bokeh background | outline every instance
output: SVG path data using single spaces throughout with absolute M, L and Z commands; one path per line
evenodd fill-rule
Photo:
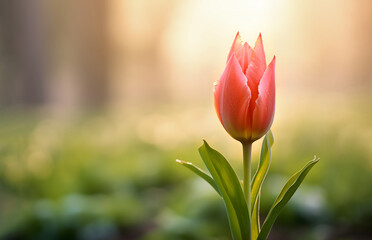
M 241 176 L 241 146 L 228 136 L 218 121 L 214 110 L 212 87 L 223 71 L 228 52 L 237 31 L 252 46 L 261 31 L 268 61 L 276 54 L 277 60 L 276 71 L 277 101 L 275 118 L 272 128 L 275 138 L 271 170 L 263 187 L 261 218 L 264 218 L 287 178 L 316 155 L 321 158 L 276 222 L 269 239 L 310 240 L 372 240 L 372 2 L 368 0 L 315 0 L 309 1 L 277 0 L 114 0 L 104 1 L 76 0 L 58 1 L 36 0 L 0 1 L 0 239 L 7 239 L 158 240 L 229 240 L 230 235 L 222 201 L 211 187 L 175 162 L 176 157 L 205 168 L 196 150 L 205 139 L 228 158 Z M 258 140 L 253 149 L 253 166 L 257 164 L 260 144 Z

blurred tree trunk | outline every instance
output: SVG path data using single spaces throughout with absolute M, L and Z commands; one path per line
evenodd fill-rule
M 179 1 L 173 0 L 161 0 L 157 1 L 139 0 L 134 1 L 130 0 L 111 0 L 109 6 L 110 18 L 111 53 L 113 57 L 111 65 L 112 81 L 111 91 L 112 95 L 112 102 L 121 110 L 124 105 L 138 106 L 142 104 L 156 105 L 169 101 L 171 95 L 169 89 L 169 67 L 164 61 L 164 40 L 169 26 L 172 22 L 174 15 L 174 10 L 179 5 Z
M 355 43 L 350 43 L 356 52 L 358 52 L 358 56 L 356 56 L 354 60 L 355 72 L 358 72 L 357 76 L 360 81 L 359 87 L 361 90 L 365 90 L 370 91 L 370 87 L 372 87 L 372 71 L 371 73 L 372 56 L 372 1 L 368 0 L 363 0 L 359 1 L 352 1 L 356 6 L 353 12 L 353 17 L 355 17 L 358 21 L 355 31 L 355 39 L 359 42 Z M 370 86 L 366 89 L 366 85 Z M 356 81 L 353 78 L 352 81 Z
M 1 54 L 2 62 L 0 86 L 0 104 L 8 106 L 11 105 L 18 105 L 25 106 L 42 104 L 45 100 L 46 62 L 45 46 L 46 40 L 44 21 L 45 22 L 43 9 L 40 1 L 19 0 L 15 1 L 0 1 L 0 22 Z
M 71 57 L 76 58 L 77 72 L 80 81 L 80 91 L 82 104 L 86 106 L 96 107 L 105 105 L 108 98 L 108 58 L 107 13 L 107 1 L 73 0 L 68 1 L 63 1 L 63 4 L 68 4 L 67 12 L 63 16 L 69 27 L 70 34 L 72 35 L 70 46 L 73 49 Z
M 24 106 L 39 106 L 45 104 L 57 102 L 54 106 L 58 108 L 66 104 L 75 106 L 102 106 L 107 102 L 108 75 L 107 10 L 107 1 L 71 0 L 64 1 L 26 0 L 0 1 L 0 104 L 6 107 L 19 105 Z

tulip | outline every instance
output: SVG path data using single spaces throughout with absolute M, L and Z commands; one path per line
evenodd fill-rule
M 260 34 L 253 49 L 245 42 L 243 43 L 238 32 L 229 53 L 225 69 L 220 78 L 215 84 L 214 89 L 215 106 L 218 117 L 226 131 L 235 139 L 241 142 L 243 153 L 243 182 L 240 181 L 234 170 L 222 154 L 209 146 L 206 142 L 199 148 L 199 152 L 209 171 L 210 175 L 191 163 L 178 160 L 176 161 L 188 168 L 209 183 L 224 200 L 232 234 L 232 239 L 239 240 L 263 240 L 267 238 L 274 223 L 279 213 L 293 195 L 309 171 L 319 159 L 312 160 L 303 168 L 292 176 L 284 186 L 262 224 L 259 219 L 260 199 L 261 188 L 269 169 L 271 161 L 271 149 L 273 142 L 273 135 L 269 130 L 273 121 L 275 105 L 275 55 L 267 67 L 261 34 Z M 262 143 L 260 159 L 255 176 L 251 178 L 251 157 L 253 142 L 266 135 Z
M 215 108 L 220 121 L 227 132 L 235 139 L 243 143 L 252 143 L 266 134 L 270 128 L 274 117 L 275 101 L 275 55 L 270 64 L 266 66 L 265 52 L 263 46 L 261 34 L 259 35 L 257 40 L 253 49 L 245 42 L 243 43 L 238 31 L 235 38 L 228 56 L 226 67 L 219 80 L 215 83 L 214 90 Z

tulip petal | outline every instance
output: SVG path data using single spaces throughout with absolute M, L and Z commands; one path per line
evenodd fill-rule
M 243 71 L 243 73 L 245 73 L 248 67 L 252 57 L 253 53 L 253 49 L 249 46 L 247 42 L 246 42 L 243 44 L 242 55 L 240 59 L 238 58 Z
M 232 54 L 235 54 L 235 56 L 237 59 L 242 69 L 243 73 L 245 73 L 247 69 L 253 53 L 253 49 L 249 46 L 249 44 L 245 42 L 243 45 L 243 43 L 240 36 L 239 32 L 238 32 L 231 47 L 228 57 L 227 61 L 231 58 Z
M 245 139 L 250 137 L 251 129 L 251 120 L 248 113 L 251 96 L 250 90 L 247 84 L 247 80 L 241 69 L 240 65 L 234 53 L 233 53 L 227 64 L 225 69 L 218 82 L 216 83 L 214 91 L 215 103 L 217 114 L 222 124 L 228 133 L 234 138 L 238 140 L 241 139 Z
M 258 96 L 256 100 L 256 105 L 254 111 L 253 110 L 252 128 L 254 132 L 252 134 L 252 140 L 257 139 L 263 136 L 270 128 L 273 120 L 275 107 L 275 55 L 273 59 L 264 73 L 258 87 Z
M 229 61 L 233 53 L 234 54 L 235 52 L 235 56 L 237 52 L 241 51 L 242 47 L 242 43 L 243 43 L 241 39 L 241 37 L 238 31 L 237 33 L 234 40 L 229 53 L 227 60 L 227 62 Z
M 256 41 L 252 56 L 246 72 L 246 76 L 248 80 L 248 81 L 252 81 L 257 87 L 265 71 L 266 67 L 266 61 L 262 38 L 261 34 L 260 34 Z

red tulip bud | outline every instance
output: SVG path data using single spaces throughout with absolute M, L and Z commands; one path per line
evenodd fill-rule
M 220 78 L 215 84 L 214 90 L 215 106 L 218 116 L 225 129 L 232 137 L 241 142 L 253 142 L 263 136 L 270 128 L 274 117 L 275 101 L 275 56 L 267 67 L 261 34 L 259 36 L 253 49 L 245 42 L 243 44 L 238 31 L 230 51 L 225 69 Z

